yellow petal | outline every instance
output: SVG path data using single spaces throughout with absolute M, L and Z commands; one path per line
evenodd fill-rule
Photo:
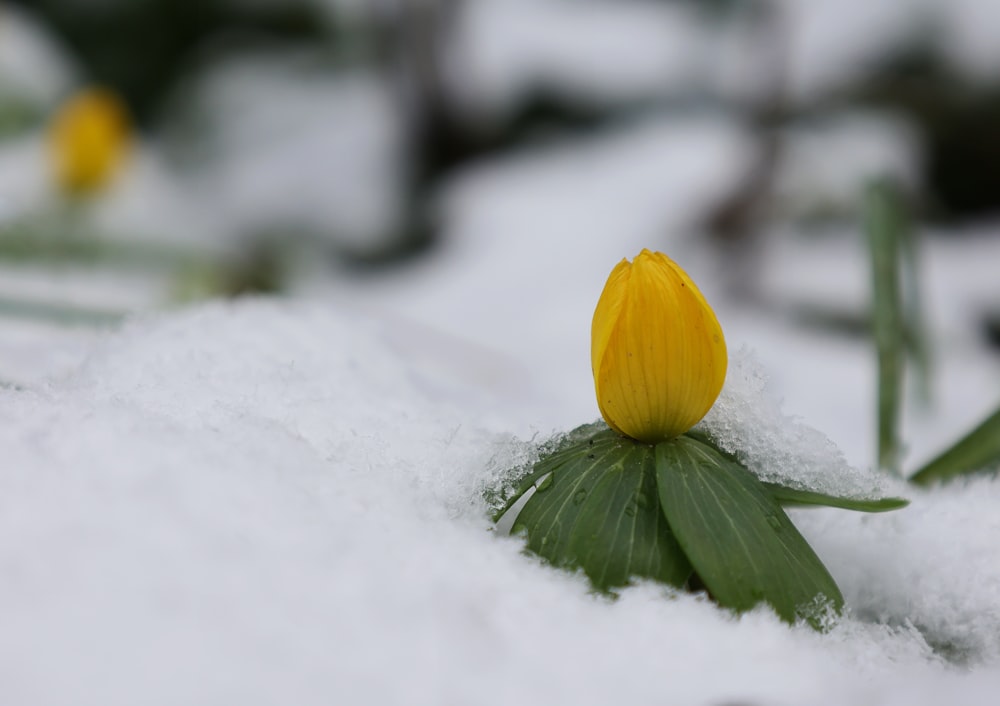
M 624 258 L 612 271 L 600 297 L 594 314 L 592 326 L 592 344 L 591 349 L 592 369 L 596 378 L 600 363 L 610 342 L 625 301 L 632 265 Z M 598 401 L 602 415 L 611 427 L 620 433 L 624 433 L 615 426 L 604 409 L 599 394 Z
M 679 435 L 698 422 L 712 406 L 724 383 L 727 361 L 724 338 L 716 317 L 700 292 L 684 271 L 664 254 L 643 250 L 631 264 L 624 260 L 612 271 L 595 311 L 592 329 L 592 364 L 599 407 L 605 420 L 616 431 L 645 442 L 653 443 Z
M 55 179 L 60 188 L 72 194 L 85 194 L 97 191 L 105 187 L 117 172 L 129 148 L 129 118 L 123 103 L 109 90 L 98 88 L 89 88 L 81 91 L 73 96 L 58 110 L 52 121 L 49 134 L 49 143 Z

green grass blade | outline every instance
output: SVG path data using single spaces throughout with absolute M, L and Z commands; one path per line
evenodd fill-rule
M 909 480 L 918 485 L 928 485 L 934 482 L 947 480 L 959 476 L 982 471 L 995 470 L 1000 464 L 1000 408 L 968 434 L 916 472 Z
M 750 472 L 694 439 L 681 437 L 656 445 L 656 472 L 660 502 L 668 522 L 694 569 L 710 593 L 721 605 L 740 611 L 749 610 L 763 601 L 769 603 L 782 618 L 790 623 L 804 616 L 815 627 L 822 628 L 822 617 L 812 612 L 819 602 L 827 602 L 839 611 L 843 604 L 843 598 L 834 580 L 773 497 Z
M 905 212 L 901 210 L 900 215 L 901 223 L 900 252 L 901 258 L 900 285 L 904 317 L 905 338 L 915 374 L 917 400 L 927 407 L 931 401 L 932 354 L 921 284 L 920 267 L 922 252 L 921 234 L 917 228 L 913 227 Z
M 877 417 L 878 421 L 878 466 L 899 476 L 900 443 L 899 438 L 899 423 L 902 394 L 905 341 L 904 315 L 900 290 L 900 242 L 903 223 L 897 194 L 885 181 L 871 184 L 866 194 L 865 215 L 865 229 L 870 247 L 873 281 L 873 330 L 877 353 L 878 373 Z

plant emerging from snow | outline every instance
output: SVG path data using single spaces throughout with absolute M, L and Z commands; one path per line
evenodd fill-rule
M 725 379 L 728 357 L 722 329 L 712 309 L 689 276 L 665 254 L 642 250 L 632 263 L 624 259 L 612 270 L 593 316 L 591 357 L 598 404 L 605 423 L 589 424 L 544 445 L 538 458 L 493 516 L 496 521 L 511 512 L 513 533 L 526 535 L 528 550 L 556 566 L 583 571 L 598 590 L 609 592 L 637 578 L 653 579 L 678 588 L 705 589 L 718 604 L 743 612 L 765 601 L 786 621 L 804 620 L 824 630 L 844 603 L 837 584 L 781 507 L 790 504 L 825 505 L 864 511 L 892 510 L 906 504 L 900 499 L 864 500 L 810 491 L 778 482 L 763 482 L 742 463 L 740 449 L 723 448 L 703 431 L 691 431 L 717 400 Z

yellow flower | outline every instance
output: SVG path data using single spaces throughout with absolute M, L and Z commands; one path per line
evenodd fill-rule
M 656 443 L 684 433 L 704 416 L 717 398 L 726 376 L 727 354 L 723 333 L 714 313 L 688 275 L 665 254 L 644 249 L 631 263 L 624 259 L 613 269 L 597 304 L 592 323 L 592 366 L 599 408 L 607 424 L 619 433 L 647 443 Z
M 115 175 L 129 150 L 130 136 L 130 123 L 127 111 L 121 100 L 108 89 L 90 88 L 78 92 L 59 108 L 52 121 L 49 133 L 49 145 L 56 182 L 61 189 L 75 195 L 91 194 L 105 187 Z

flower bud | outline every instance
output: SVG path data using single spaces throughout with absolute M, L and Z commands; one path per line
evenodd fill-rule
M 646 443 L 656 443 L 682 434 L 699 421 L 711 407 L 721 390 L 726 375 L 727 353 L 723 333 L 714 313 L 688 275 L 665 254 L 644 249 L 631 263 L 624 259 L 613 269 L 597 304 L 592 323 L 592 366 L 599 408 L 603 417 L 610 427 L 620 433 Z
M 129 118 L 125 106 L 115 94 L 106 89 L 91 88 L 80 91 L 59 108 L 52 121 L 49 133 L 49 144 L 56 183 L 63 191 L 75 195 L 91 194 L 104 188 L 116 174 L 129 148 L 130 135 Z

